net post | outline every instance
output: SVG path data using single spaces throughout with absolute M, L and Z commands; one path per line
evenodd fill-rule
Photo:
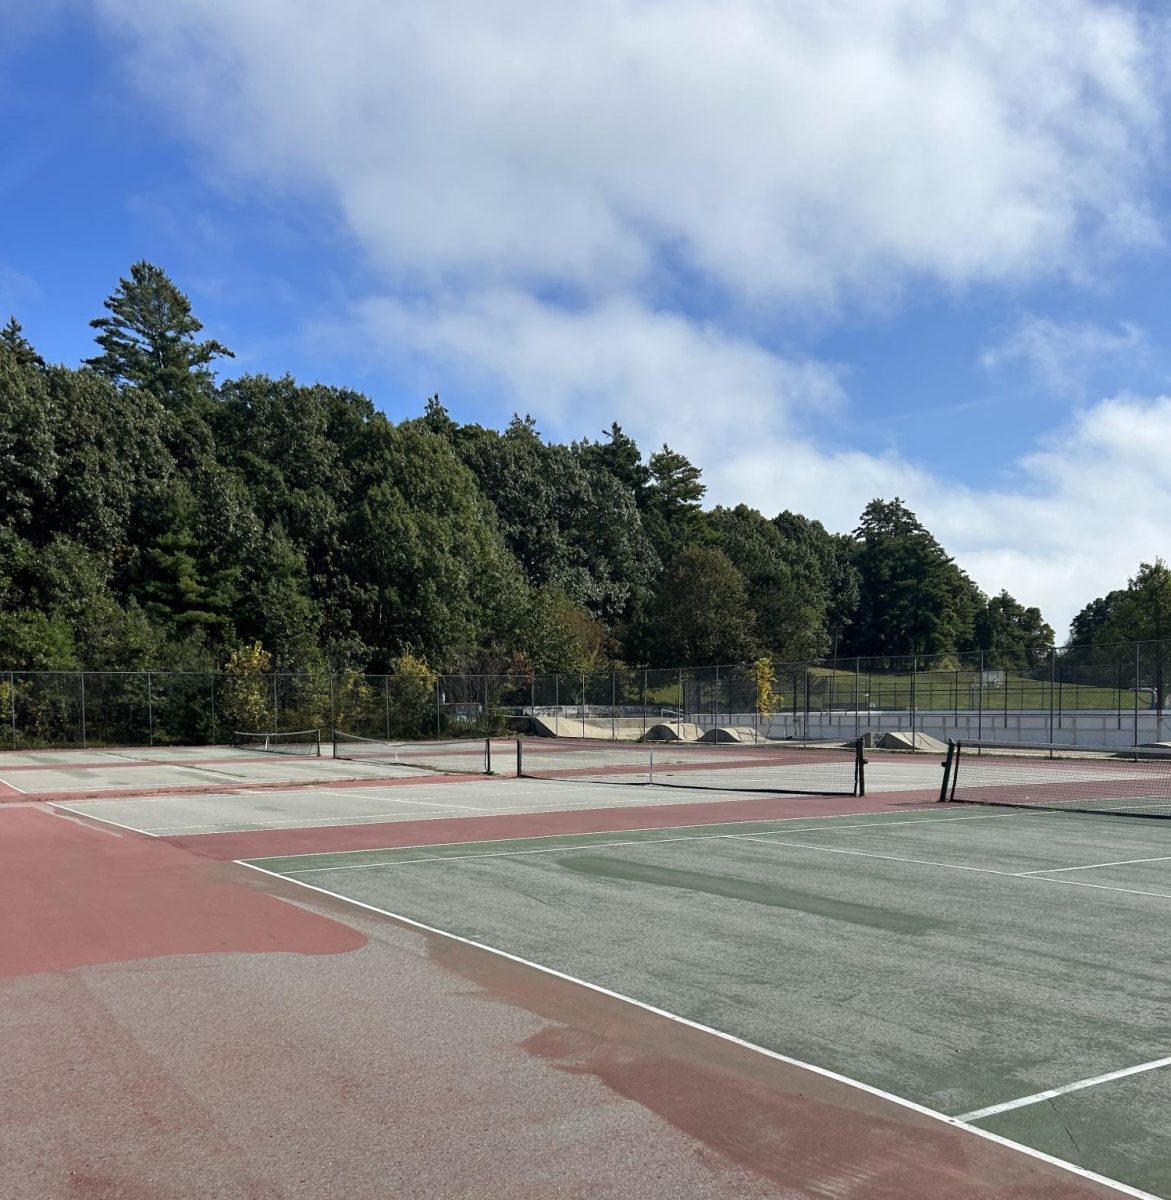
M 490 736 L 485 739 L 485 756 L 486 774 L 491 775 L 492 771 L 491 738 Z
M 866 796 L 865 781 L 865 773 L 866 759 L 864 753 L 863 738 L 859 737 L 855 744 L 856 766 L 856 786 L 855 795 Z
M 523 762 L 523 741 L 519 736 L 516 742 L 516 777 L 520 778 L 524 777 Z
M 648 784 L 654 784 L 654 747 L 653 743 L 648 743 Z
M 955 757 L 957 744 L 955 740 L 949 738 L 947 753 L 945 760 L 941 767 L 943 774 L 938 802 L 945 804 L 948 800 L 948 787 Z

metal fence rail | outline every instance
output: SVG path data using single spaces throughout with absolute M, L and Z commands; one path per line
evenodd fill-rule
M 274 673 L 263 676 L 248 723 L 275 730 L 317 728 L 386 739 L 493 735 L 513 731 L 630 740 L 645 737 L 658 725 L 674 726 L 677 735 L 723 726 L 750 727 L 757 736 L 788 739 L 853 738 L 893 728 L 978 740 L 1138 744 L 1171 738 L 1171 721 L 1164 727 L 1171 642 L 1143 642 L 1104 647 L 1069 647 L 1038 652 L 1030 661 L 1009 664 L 998 653 L 841 659 L 773 664 L 775 679 L 769 711 L 762 711 L 755 664 L 659 669 L 626 668 L 541 675 L 362 675 L 354 673 Z M 231 682 L 223 673 L 148 671 L 7 671 L 0 671 L 0 747 L 14 750 L 53 747 L 141 746 L 222 743 L 239 721 Z

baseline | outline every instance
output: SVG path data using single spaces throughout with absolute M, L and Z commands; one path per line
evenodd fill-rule
M 91 813 L 75 811 L 66 804 L 58 804 L 48 801 L 45 806 L 56 815 L 67 813 L 70 817 L 81 820 L 92 820 L 99 823 L 132 832 L 148 838 L 158 838 L 157 834 L 128 825 L 122 822 L 115 821 L 107 817 L 97 816 Z

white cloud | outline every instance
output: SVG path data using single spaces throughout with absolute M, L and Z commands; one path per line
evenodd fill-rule
M 901 495 L 983 586 L 1042 606 L 1059 631 L 1081 604 L 1123 582 L 1139 560 L 1163 551 L 1171 465 L 1171 400 L 1122 397 L 1091 406 L 1016 468 L 1010 484 L 982 491 L 958 486 L 899 456 L 849 447 L 842 369 L 775 352 L 746 333 L 846 302 L 876 303 L 919 281 L 946 288 L 1092 277 L 1116 249 L 1159 241 L 1147 194 L 1161 151 L 1163 30 L 1134 8 L 1077 0 L 1034 5 L 903 0 L 774 5 L 768 0 L 603 0 L 596 3 L 442 0 L 423 5 L 391 0 L 206 0 L 94 0 L 125 43 L 140 90 L 198 141 L 225 186 L 325 199 L 382 285 L 351 313 L 371 344 L 399 364 L 415 358 L 445 393 L 455 378 L 497 397 L 501 411 L 532 411 L 548 435 L 594 438 L 616 418 L 649 450 L 665 437 L 704 468 L 711 501 L 797 509 L 848 530 L 871 497 Z M 988 366 L 1020 360 L 1063 387 L 1090 358 L 1141 348 L 1140 331 L 1104 332 L 1034 320 L 988 354 Z
M 655 312 L 628 298 L 617 298 L 578 312 L 544 304 L 518 291 L 490 291 L 459 301 L 447 298 L 412 306 L 396 300 L 375 297 L 356 307 L 355 314 L 371 341 L 399 355 L 414 355 L 449 378 L 457 373 L 470 382 L 486 384 L 524 409 L 549 419 L 551 431 L 577 436 L 611 421 L 610 413 L 630 414 L 644 431 L 661 430 L 662 436 L 718 456 L 753 438 L 783 438 L 804 421 L 834 419 L 845 399 L 834 373 L 823 364 L 784 359 L 751 342 L 669 312 Z
M 820 364 L 785 359 L 743 340 L 623 301 L 573 315 L 515 293 L 492 293 L 465 304 L 413 307 L 385 300 L 366 301 L 354 313 L 367 338 L 392 357 L 415 356 L 429 380 L 487 390 L 538 416 L 546 435 L 568 438 L 598 435 L 615 418 L 649 451 L 665 438 L 703 468 L 711 503 L 749 503 L 770 515 L 787 507 L 818 517 L 831 529 L 850 530 L 869 499 L 900 495 L 988 593 L 1006 588 L 1024 603 L 1038 604 L 1063 638 L 1072 615 L 1091 599 L 1124 584 L 1141 560 L 1171 554 L 1171 397 L 1118 396 L 1089 406 L 1012 467 L 1011 478 L 1000 487 L 978 490 L 935 475 L 897 455 L 826 447 L 825 424 L 840 419 L 845 401 L 837 376 Z
M 1092 380 L 1104 370 L 1132 370 L 1147 365 L 1149 348 L 1144 330 L 1131 323 L 1123 323 L 1116 331 L 1088 322 L 1060 322 L 1027 313 L 1001 341 L 984 349 L 980 356 L 981 365 L 990 371 L 1020 365 L 1040 387 L 1059 395 L 1083 399 Z
M 111 25 L 129 38 L 137 76 L 154 103 L 162 103 L 237 177 L 328 195 L 372 259 L 397 276 L 494 287 L 552 281 L 596 294 L 650 285 L 680 265 L 740 300 L 828 301 L 839 296 L 884 294 L 907 279 L 925 277 L 956 285 L 1080 270 L 1093 246 L 1155 238 L 1141 189 L 1158 127 L 1154 54 L 1140 19 L 1123 8 L 1070 0 L 1035 7 L 999 0 L 975 6 L 929 0 L 778 5 L 761 0 L 602 0 L 598 3 L 444 0 L 425 5 L 379 0 L 195 0 L 178 6 L 146 0 L 97 0 Z

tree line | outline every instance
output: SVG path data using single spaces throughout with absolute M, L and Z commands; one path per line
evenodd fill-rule
M 544 439 L 531 416 L 516 416 L 503 431 L 456 422 L 435 395 L 415 418 L 394 423 L 356 390 L 252 373 L 219 382 L 214 367 L 232 353 L 203 332 L 187 298 L 160 268 L 139 261 L 104 302 L 105 314 L 92 320 L 97 351 L 78 368 L 46 363 L 12 318 L 0 336 L 0 669 L 218 669 L 233 651 L 260 643 L 278 670 L 391 671 L 407 657 L 446 672 L 525 674 L 626 664 L 651 667 L 824 657 L 985 652 L 992 666 L 1029 666 L 1041 660 L 1055 638 L 1039 609 L 983 593 L 900 499 L 874 499 L 851 534 L 829 533 L 819 521 L 788 511 L 769 517 L 745 505 L 706 508 L 701 469 L 666 444 L 648 455 L 615 423 L 598 438 L 565 445 Z M 1073 637 L 1088 643 L 1171 634 L 1171 578 L 1159 561 L 1143 565 L 1129 587 L 1091 602 L 1074 621 Z

